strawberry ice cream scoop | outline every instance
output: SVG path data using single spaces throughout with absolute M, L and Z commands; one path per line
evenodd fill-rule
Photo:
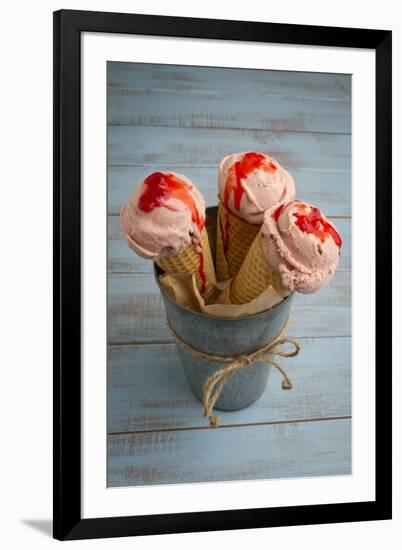
M 120 218 L 121 228 L 130 248 L 139 255 L 145 258 L 157 260 L 179 254 L 191 243 L 197 245 L 200 241 L 201 232 L 205 224 L 205 203 L 201 194 L 190 180 L 186 176 L 170 172 L 156 172 L 149 175 L 133 192 L 126 205 L 121 209 Z
M 292 201 L 284 205 L 272 208 L 265 213 L 261 234 L 262 247 L 268 263 L 280 275 L 283 286 L 291 290 L 296 290 L 302 293 L 312 293 L 324 286 L 334 275 L 339 259 L 342 241 L 335 227 L 321 213 L 319 209 L 310 204 L 299 201 Z
M 295 185 L 292 176 L 273 158 L 265 154 L 256 152 L 243 152 L 229 155 L 221 161 L 219 169 L 219 191 L 220 199 L 229 211 L 252 224 L 262 224 L 265 211 L 275 205 L 293 200 L 295 196 Z

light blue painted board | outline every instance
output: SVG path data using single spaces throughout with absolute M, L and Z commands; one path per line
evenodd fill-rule
M 109 274 L 108 281 L 109 288 L 108 301 L 108 336 L 110 344 L 166 342 L 171 340 L 166 328 L 165 312 L 158 286 L 150 274 Z M 338 271 L 329 284 L 319 292 L 308 295 L 297 294 L 293 302 L 291 323 L 289 327 L 289 334 L 298 337 L 315 337 L 350 336 L 350 320 L 351 287 L 350 272 Z
M 177 167 L 173 165 L 151 165 L 149 166 L 110 166 L 108 170 L 108 214 L 113 215 L 118 215 L 122 206 L 127 200 L 135 187 L 146 177 L 151 173 L 157 171 L 175 171 L 186 174 L 197 186 L 203 194 L 207 206 L 213 206 L 217 204 L 217 183 L 218 167 Z M 304 200 L 318 206 L 328 216 L 347 217 L 351 216 L 351 177 L 350 172 L 316 171 L 293 169 L 291 171 L 297 187 L 298 196 Z
M 167 165 L 174 164 L 183 166 L 211 166 L 217 168 L 219 162 L 226 155 L 234 152 L 250 150 L 266 152 L 272 155 L 284 166 L 290 169 L 299 168 L 322 170 L 349 171 L 351 167 L 351 135 L 338 134 L 275 132 L 277 131 L 191 128 L 141 127 L 121 126 L 108 126 L 108 165 Z
M 351 133 L 351 103 L 346 101 L 327 100 L 259 94 L 236 94 L 232 92 L 189 92 L 165 91 L 144 89 L 108 88 L 108 123 L 112 125 L 180 127 L 254 129 L 277 131 L 347 133 Z
M 288 71 L 281 71 L 203 67 L 157 64 L 123 63 L 109 62 L 108 67 L 108 85 L 113 87 L 161 90 L 190 91 L 217 91 L 251 95 L 256 94 L 266 94 L 297 98 L 319 98 L 351 101 L 351 76 L 344 74 L 319 73 Z
M 108 432 L 126 432 L 182 428 L 205 427 L 208 421 L 202 416 L 202 406 L 190 389 L 174 344 L 156 344 L 156 345 L 114 346 L 109 348 L 108 357 Z M 281 387 L 282 378 L 274 368 L 271 373 L 266 391 L 253 405 L 243 410 L 230 412 L 216 411 L 222 416 L 221 425 L 230 425 L 338 417 L 351 415 L 351 338 L 346 338 L 300 339 L 301 351 L 297 357 L 290 359 L 278 359 L 293 383 L 292 391 L 283 391 Z
M 152 273 L 153 267 L 153 262 L 140 257 L 130 249 L 121 233 L 119 216 L 108 216 L 108 268 L 109 272 L 114 273 L 134 272 L 141 273 Z M 343 240 L 344 244 L 342 248 L 342 252 L 338 266 L 338 270 L 350 270 L 351 266 L 351 219 L 338 219 L 332 220 L 339 232 Z
M 202 188 L 209 204 L 215 204 L 217 163 L 225 154 L 243 149 L 267 150 L 293 172 L 304 199 L 317 204 L 329 216 L 350 216 L 350 138 L 346 136 L 327 136 L 320 134 L 305 134 L 303 141 L 294 133 L 277 130 L 299 130 L 342 131 L 350 125 L 348 118 L 350 94 L 350 76 L 254 71 L 225 71 L 204 68 L 192 70 L 186 67 L 134 66 L 130 64 L 109 64 L 110 85 L 125 89 L 113 89 L 110 99 L 111 120 L 120 123 L 180 125 L 189 128 L 132 128 L 126 134 L 113 125 L 109 130 L 109 160 L 118 165 L 109 167 L 109 211 L 116 214 L 136 183 L 151 171 L 168 169 L 170 163 L 175 171 L 185 171 Z M 109 465 L 118 485 L 197 481 L 191 468 L 192 455 L 199 460 L 200 481 L 208 480 L 212 470 L 217 479 L 255 479 L 267 475 L 267 463 L 250 462 L 250 452 L 267 459 L 264 444 L 272 454 L 274 446 L 255 436 L 256 427 L 241 428 L 243 442 L 240 453 L 227 454 L 239 440 L 239 429 L 224 429 L 228 443 L 219 449 L 218 469 L 215 465 L 217 443 L 213 444 L 213 461 L 209 453 L 201 457 L 193 437 L 210 438 L 211 430 L 201 430 L 140 434 L 110 443 L 112 450 Z M 114 292 L 122 281 L 110 275 L 109 282 L 111 287 L 110 310 L 117 320 L 114 336 L 124 342 L 136 341 L 168 341 L 158 289 L 148 273 L 124 277 L 123 288 Z M 303 302 L 306 296 L 297 296 L 290 332 L 317 336 L 350 334 L 350 273 L 340 271 L 327 289 Z M 329 421 L 314 422 L 317 434 L 308 441 L 290 434 L 294 427 L 305 429 L 306 423 L 267 426 L 271 431 L 277 428 L 286 435 L 277 436 L 276 456 L 281 460 L 291 453 L 305 470 L 310 463 L 314 476 L 324 466 L 324 475 L 350 470 L 350 435 L 345 447 L 344 439 L 330 435 L 328 445 L 320 455 L 324 461 L 311 460 L 312 444 L 324 444 L 326 438 L 320 435 Z M 136 423 L 152 429 L 167 418 L 182 419 L 179 413 L 192 411 L 195 422 L 195 399 L 189 407 L 180 405 L 179 379 L 165 401 L 159 393 L 153 401 L 142 402 L 143 418 L 129 388 L 123 396 L 118 377 L 124 373 L 119 369 L 111 385 L 118 393 L 117 401 L 121 402 L 121 413 L 116 412 L 116 425 L 129 421 L 134 406 Z M 321 379 L 314 377 L 316 389 L 307 390 L 299 408 L 292 399 L 293 412 L 313 414 L 312 409 L 319 411 L 341 410 L 342 396 L 323 392 Z M 111 346 L 110 353 L 127 353 L 131 350 L 147 350 L 148 367 L 141 377 L 150 378 L 163 394 L 166 385 L 157 384 L 159 377 L 174 369 L 169 380 L 182 374 L 176 362 L 162 368 L 155 353 L 159 346 Z M 310 360 L 316 369 L 326 338 L 313 341 L 318 343 Z M 332 360 L 340 355 L 342 337 L 333 341 L 334 350 L 326 350 Z M 287 477 L 294 467 L 284 469 L 282 463 L 270 477 Z M 292 413 L 270 403 L 265 412 Z M 174 345 L 168 344 L 163 357 L 174 359 Z M 176 444 L 170 445 L 164 434 L 179 434 Z M 344 394 L 346 411 L 350 406 L 350 386 Z M 264 116 L 258 117 L 257 105 L 268 105 Z M 338 377 L 331 386 L 332 392 L 342 384 Z M 328 383 L 338 370 L 334 368 L 328 371 Z M 178 89 L 183 107 L 179 112 L 177 101 Z M 276 386 L 275 395 L 282 399 L 284 393 Z M 125 377 L 133 374 L 125 361 Z M 329 456 L 334 457 L 335 470 L 329 463 Z M 319 399 L 308 400 L 315 390 Z M 318 202 L 331 206 L 331 211 Z M 347 362 L 339 362 L 345 370 Z M 117 164 L 140 165 L 124 167 Z M 202 125 L 205 129 L 191 129 Z M 117 250 L 117 264 L 121 264 Z
M 351 423 L 349 419 L 226 428 L 155 432 L 149 432 L 127 435 L 108 436 L 108 486 L 145 485 L 217 481 L 327 476 L 351 474 Z

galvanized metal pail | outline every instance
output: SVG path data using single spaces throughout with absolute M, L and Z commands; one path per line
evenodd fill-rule
M 293 294 L 269 310 L 251 316 L 239 318 L 227 318 L 207 316 L 178 305 L 166 292 L 159 282 L 160 269 L 155 265 L 155 276 L 160 288 L 170 325 L 180 338 L 194 348 L 209 354 L 231 357 L 250 353 L 266 345 L 278 335 L 288 317 Z M 265 390 L 272 365 L 265 363 L 255 363 L 235 372 L 226 382 L 214 408 L 220 410 L 232 411 L 247 407 L 257 400 Z M 209 376 L 222 368 L 222 364 L 209 361 L 194 355 L 178 344 L 178 352 L 192 391 L 201 400 L 204 383 Z M 213 256 L 215 252 L 215 236 L 217 208 L 207 208 L 207 228 L 210 238 Z

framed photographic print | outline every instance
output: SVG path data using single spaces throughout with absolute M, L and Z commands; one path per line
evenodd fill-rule
M 62 10 L 54 14 L 54 536 L 58 540 L 387 519 L 391 518 L 391 31 L 371 30 Z

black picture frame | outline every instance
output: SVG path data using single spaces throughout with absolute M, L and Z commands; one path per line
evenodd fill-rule
M 55 538 L 63 540 L 266 527 L 390 519 L 392 514 L 391 369 L 391 276 L 391 163 L 392 159 L 391 76 L 392 35 L 391 31 L 173 17 L 62 10 L 53 14 L 54 18 L 54 511 L 53 534 Z M 375 451 L 376 473 L 376 501 L 331 504 L 234 510 L 83 519 L 81 513 L 81 218 L 81 142 L 81 79 L 80 40 L 82 32 L 94 32 L 261 42 L 371 49 L 375 50 L 376 60 L 376 281 L 382 293 L 376 292 L 376 442 Z

